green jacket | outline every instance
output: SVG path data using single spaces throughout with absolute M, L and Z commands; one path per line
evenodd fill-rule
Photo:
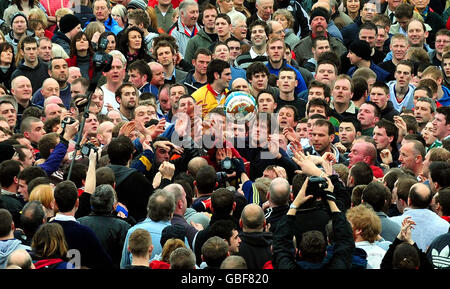
M 195 53 L 198 48 L 209 48 L 212 44 L 213 42 L 203 29 L 201 29 L 195 36 L 188 41 L 185 53 L 184 58 L 188 63 L 191 63 Z

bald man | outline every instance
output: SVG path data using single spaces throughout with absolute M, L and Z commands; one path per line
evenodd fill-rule
M 115 125 L 110 121 L 105 121 L 100 124 L 97 129 L 97 138 L 102 146 L 107 144 L 111 141 L 112 137 L 112 131 Z
M 45 99 L 51 96 L 60 96 L 60 87 L 58 83 L 55 79 L 51 78 L 47 78 L 43 83 L 41 88 L 36 91 L 33 95 L 32 99 L 32 103 L 39 106 L 44 106 L 44 103 Z
M 209 165 L 206 159 L 202 157 L 193 157 L 188 163 L 188 169 L 187 173 L 191 175 L 194 179 L 196 179 L 196 175 L 198 171 L 201 167 Z
M 62 106 L 58 104 L 52 103 L 50 104 L 48 104 L 44 109 L 45 121 L 55 118 L 59 117 L 67 110 Z
M 416 183 L 411 187 L 409 193 L 407 210 L 406 208 L 401 216 L 391 217 L 391 220 L 397 223 L 401 226 L 402 222 L 406 217 L 410 217 L 416 224 L 413 229 L 411 237 L 420 249 L 425 252 L 433 240 L 440 235 L 447 233 L 449 230 L 450 224 L 435 213 L 429 209 L 432 198 L 432 194 L 430 188 L 426 185 L 422 183 Z
M 262 269 L 265 263 L 271 259 L 272 255 L 271 249 L 272 239 L 272 233 L 268 232 L 265 232 L 266 220 L 262 208 L 256 204 L 248 204 L 242 211 L 239 223 L 243 231 L 239 235 L 241 241 L 238 254 L 244 258 L 249 269 Z
M 352 146 L 349 155 L 349 167 L 351 167 L 358 162 L 364 162 L 372 168 L 373 174 L 376 178 L 380 178 L 384 176 L 382 169 L 375 165 L 377 157 L 377 151 L 375 146 L 371 143 L 363 141 L 356 141 Z
M 164 77 L 165 79 L 164 72 L 164 68 L 160 63 L 156 62 L 152 62 L 148 63 L 152 72 L 152 78 L 150 82 L 150 84 L 159 89 L 164 85 Z M 157 95 L 158 95 L 158 91 L 156 91 L 156 94 L 153 92 L 155 91 L 151 91 L 153 94 Z
M 32 261 L 32 259 L 30 255 L 26 250 L 22 249 L 19 249 L 14 251 L 8 256 L 7 260 L 6 267 L 12 266 L 14 265 L 19 267 L 19 269 L 35 269 L 35 267 Z
M 408 169 L 414 172 L 415 176 L 422 175 L 424 167 L 423 162 L 425 158 L 426 154 L 426 150 L 423 144 L 419 141 L 414 140 L 410 140 L 405 142 L 400 149 L 399 161 L 401 164 L 401 168 Z
M 45 99 L 44 103 L 44 107 L 45 107 L 50 104 L 52 103 L 57 104 L 63 104 L 63 102 L 59 96 L 55 96 L 56 95 L 52 96 L 49 96 L 49 97 Z
M 18 106 L 18 114 L 22 114 L 24 109 L 28 107 L 30 105 L 30 101 L 32 96 L 32 87 L 31 82 L 27 77 L 23 76 L 19 76 L 15 78 L 14 78 L 11 83 L 11 93 L 14 97 L 17 102 Z
M 69 67 L 69 76 L 68 81 L 71 85 L 74 80 L 79 78 L 82 77 L 80 68 L 75 66 L 71 67 Z
M 231 89 L 234 90 L 244 91 L 248 93 L 250 93 L 250 86 L 246 79 L 242 78 L 236 78 L 232 83 L 231 85 Z

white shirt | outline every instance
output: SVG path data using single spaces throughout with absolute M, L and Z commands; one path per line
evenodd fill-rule
M 113 92 L 107 89 L 106 84 L 104 84 L 104 85 L 100 87 L 102 88 L 104 95 L 104 104 L 101 113 L 103 114 L 107 114 L 108 110 L 107 109 L 107 105 L 108 103 L 112 105 L 112 106 L 115 110 L 119 110 L 120 106 L 120 104 L 116 101 L 115 96 L 115 92 Z

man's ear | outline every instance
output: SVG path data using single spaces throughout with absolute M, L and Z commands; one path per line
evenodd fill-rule
M 240 228 L 243 228 L 243 222 L 241 218 L 239 221 L 239 224 Z

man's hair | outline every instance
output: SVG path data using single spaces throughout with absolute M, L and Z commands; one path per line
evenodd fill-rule
M 377 104 L 372 101 L 367 101 L 363 104 L 368 104 L 372 106 L 374 109 L 374 113 L 375 117 L 381 118 L 381 110 L 378 106 Z
M 38 147 L 39 151 L 42 158 L 47 159 L 51 155 L 50 150 L 54 149 L 58 143 L 59 139 L 59 135 L 56 133 L 50 133 L 45 135 L 39 140 Z
M 340 122 L 340 124 L 344 123 L 352 123 L 355 129 L 355 132 L 362 132 L 362 127 L 361 122 L 357 119 L 353 117 L 349 116 L 345 116 Z
M 436 109 L 436 113 L 439 113 L 444 115 L 445 117 L 445 123 L 446 125 L 450 123 L 450 107 L 446 106 L 442 106 Z
M 360 77 L 367 79 L 367 80 L 371 78 L 376 79 L 377 77 L 376 73 L 374 71 L 367 67 L 361 67 L 356 69 L 352 76 L 353 78 Z
M 419 102 L 427 102 L 430 106 L 430 111 L 431 113 L 435 113 L 436 111 L 436 104 L 435 100 L 429 97 L 421 97 L 417 99 L 416 103 Z M 417 90 L 417 89 L 418 88 L 414 89 Z M 427 93 L 428 95 L 428 92 Z
M 60 212 L 65 213 L 71 211 L 74 207 L 78 198 L 78 192 L 77 188 L 73 182 L 68 180 L 61 182 L 57 184 L 54 190 L 54 198 Z
M 380 219 L 376 214 L 373 209 L 363 204 L 350 208 L 346 213 L 346 216 L 348 220 L 356 230 L 361 230 L 361 235 L 362 239 L 371 243 L 375 242 L 378 236 L 381 232 L 381 223 Z
M 392 269 L 417 269 L 421 265 L 420 262 L 419 254 L 416 248 L 412 245 L 408 243 L 404 242 L 395 247 L 393 254 L 392 265 Z
M 338 75 L 339 68 L 341 64 L 341 62 L 335 52 L 331 51 L 325 51 L 327 52 L 323 52 L 319 57 L 317 61 L 317 64 L 315 72 L 317 73 L 320 65 L 326 64 L 331 65 L 333 66 L 335 74 Z
M 37 47 L 38 43 L 35 37 L 33 36 L 27 36 L 25 37 L 21 40 L 21 44 L 22 44 L 19 50 L 23 50 L 26 43 L 27 44 L 36 44 Z M 49 70 L 51 66 L 49 64 Z
M 287 104 L 281 107 L 279 111 L 284 108 L 291 109 L 293 113 L 294 117 L 294 121 L 298 121 L 299 115 L 298 110 L 295 106 Z
M 404 60 L 399 61 L 399 62 L 396 66 L 396 71 L 399 65 L 404 65 L 409 67 L 410 69 L 410 73 L 413 74 L 414 74 L 414 64 L 409 60 L 404 59 Z
M 322 119 L 318 119 L 314 124 L 314 126 L 318 126 L 320 127 L 327 126 L 328 128 L 328 135 L 330 136 L 335 134 L 335 130 L 333 125 L 330 121 Z
M 69 166 L 65 168 L 63 176 L 63 179 L 67 180 L 71 180 L 75 184 L 77 188 L 79 188 L 83 187 L 83 183 L 86 179 L 86 175 L 88 168 L 87 164 L 81 163 L 75 163 L 72 168 L 72 173 L 71 171 L 70 179 L 68 179 L 68 175 L 70 167 Z
M 299 245 L 299 249 L 302 257 L 305 261 L 316 263 L 321 263 L 325 256 L 327 243 L 326 242 L 323 233 L 319 231 L 315 230 L 311 230 L 303 233 L 302 238 Z
M 429 166 L 429 170 L 431 179 L 441 187 L 446 187 L 450 186 L 450 164 L 447 159 L 447 161 L 432 161 Z
M 234 197 L 233 192 L 225 188 L 218 188 L 211 196 L 211 205 L 215 213 L 219 215 L 224 214 L 229 214 L 232 210 L 234 202 Z
M 215 77 L 214 74 L 217 73 L 219 74 L 219 77 L 225 69 L 230 68 L 230 64 L 220 59 L 214 59 L 208 64 L 206 73 L 207 77 L 207 81 L 210 85 L 211 84 L 215 81 Z
M 130 235 L 128 242 L 128 245 L 130 253 L 134 256 L 139 257 L 145 257 L 148 252 L 149 248 L 152 244 L 152 239 L 150 234 L 147 230 L 140 228 L 135 229 Z
M 147 214 L 150 219 L 156 222 L 163 220 L 170 220 L 175 209 L 175 200 L 173 194 L 169 193 L 164 190 L 159 189 L 154 191 L 154 193 L 150 196 L 147 207 L 148 214 Z
M 46 176 L 44 177 L 38 177 L 31 180 L 28 184 L 28 192 L 30 192 L 36 187 L 39 185 L 44 184 L 51 184 L 50 178 Z
M 250 36 L 252 31 L 253 27 L 258 26 L 263 26 L 267 37 L 270 33 L 269 34 L 270 29 L 268 24 L 264 21 L 258 19 L 258 20 L 253 21 L 249 26 L 248 29 Z
M 0 208 L 0 239 L 9 235 L 12 229 L 13 219 L 11 213 L 7 210 L 3 208 Z
M 312 47 L 315 48 L 317 47 L 317 41 L 329 41 L 327 37 L 323 36 L 318 36 L 314 38 L 313 37 L 312 43 Z
M 270 75 L 269 71 L 266 65 L 265 65 L 261 62 L 255 62 L 248 66 L 248 67 L 246 71 L 246 78 L 249 80 L 251 80 L 253 75 L 257 73 L 263 73 L 267 75 L 268 76 Z
M 170 265 L 170 269 L 183 269 L 188 270 L 193 269 L 195 268 L 196 260 L 195 253 L 194 255 L 193 251 L 188 248 L 181 247 L 176 249 L 170 254 L 169 261 Z
M 138 60 L 137 60 L 128 65 L 128 69 L 127 67 L 128 72 L 133 71 L 131 70 L 136 70 L 139 74 L 143 75 L 147 75 L 147 81 L 150 82 L 152 78 L 152 72 L 149 66 L 144 60 L 140 59 Z M 137 11 L 141 9 L 136 9 L 132 11 Z
M 233 234 L 233 230 L 238 230 L 237 224 L 231 220 L 227 219 L 228 220 L 222 219 L 224 220 L 219 220 L 215 222 L 208 227 L 208 238 L 215 236 L 225 239 L 228 243 Z
M 209 194 L 213 192 L 217 182 L 216 171 L 212 166 L 208 165 L 200 168 L 197 173 L 195 177 L 196 181 L 196 186 L 200 194 Z
M 20 132 L 23 134 L 26 130 L 28 133 L 31 129 L 31 124 L 33 123 L 40 122 L 42 121 L 38 118 L 31 116 L 30 116 L 23 119 L 20 125 Z
M 447 187 L 440 190 L 439 191 L 436 197 L 436 202 L 440 205 L 442 210 L 442 214 L 445 216 L 449 216 L 450 214 L 450 187 Z
M 289 183 L 287 180 L 279 178 L 273 180 L 272 181 L 269 187 L 270 201 L 276 206 L 280 206 L 285 205 L 288 203 L 291 191 Z
M 331 88 L 326 84 L 318 81 L 314 79 L 313 80 L 309 82 L 308 86 L 308 90 L 314 87 L 318 87 L 323 89 L 324 95 L 324 97 L 330 99 L 331 97 Z
M 135 90 L 137 97 L 138 95 L 138 90 L 135 85 L 130 82 L 124 82 L 118 87 L 115 93 L 115 98 L 117 98 L 121 99 L 122 97 L 122 89 L 126 87 L 131 87 Z
M 93 212 L 100 213 L 109 213 L 113 210 L 113 206 L 115 202 L 115 193 L 114 189 L 111 185 L 105 184 L 96 187 L 95 190 L 94 195 L 93 193 L 90 199 L 90 201 L 91 207 Z
M 34 200 L 36 201 L 31 201 L 27 202 L 23 208 L 21 213 L 20 220 L 21 227 L 28 236 L 32 235 L 36 232 L 40 225 L 44 224 L 44 219 L 46 216 L 45 212 L 40 201 Z
M 413 185 L 411 188 L 408 196 L 411 202 L 411 205 L 417 208 L 422 209 L 426 209 L 430 205 L 432 198 L 431 190 L 430 190 L 428 186 L 424 186 L 428 191 L 428 195 L 422 196 L 418 191 L 418 187 L 424 187 L 420 185 Z
M 159 48 L 164 47 L 169 47 L 173 55 L 175 55 L 176 51 L 175 47 L 168 41 L 166 40 L 162 40 L 155 43 L 154 44 L 153 52 L 153 56 L 156 60 L 158 56 L 157 54 Z
M 146 28 L 150 26 L 150 19 L 146 12 L 144 10 L 140 9 L 134 9 L 128 13 L 127 17 L 128 19 L 132 19 L 134 20 L 136 25 L 138 25 L 142 24 L 144 28 Z
M 413 16 L 414 11 L 414 7 L 411 5 L 407 3 L 400 3 L 402 4 L 398 5 L 394 12 L 396 19 L 406 18 L 411 19 Z
M 353 82 L 351 77 L 346 74 L 339 74 L 336 78 L 335 85 L 338 80 L 344 80 L 344 79 L 349 81 L 350 85 L 350 90 L 353 94 L 354 90 L 354 87 Z
M 379 128 L 385 128 L 387 136 L 391 137 L 392 136 L 394 137 L 392 142 L 391 143 L 391 144 L 395 144 L 397 142 L 398 134 L 398 129 L 394 123 L 390 121 L 385 119 L 382 119 L 376 123 L 376 126 Z
M 119 165 L 126 166 L 132 155 L 134 150 L 134 146 L 130 139 L 124 135 L 120 135 L 119 137 L 112 139 L 107 148 L 108 154 L 111 164 L 115 165 Z
M 315 106 L 319 106 L 324 108 L 326 117 L 327 117 L 331 116 L 332 112 L 332 110 L 328 103 L 327 104 L 326 100 L 318 98 L 314 98 L 314 99 L 309 100 L 306 107 L 307 114 L 309 114 L 310 110 L 311 107 Z
M 20 171 L 17 177 L 18 179 L 23 180 L 24 180 L 28 185 L 30 181 L 38 177 L 47 177 L 47 174 L 41 167 L 37 166 L 30 166 Z
M 248 267 L 245 260 L 242 256 L 236 255 L 230 255 L 223 261 L 220 267 L 220 269 L 247 269 Z
M 417 181 L 414 177 L 405 175 L 398 178 L 396 185 L 397 189 L 397 193 L 398 199 L 400 199 L 407 203 L 409 194 L 411 188 Z
M 20 171 L 21 164 L 19 161 L 13 160 L 6 160 L 0 163 L 0 183 L 3 188 L 7 188 L 8 187 L 14 182 L 14 178 L 17 177 Z
M 263 229 L 264 225 L 265 217 L 264 212 L 260 206 L 259 209 L 257 213 L 255 214 L 250 214 L 248 211 L 248 207 L 246 210 L 245 206 L 241 214 L 241 218 L 243 225 L 244 228 L 253 230 L 262 229 Z
M 211 56 L 212 58 L 212 52 L 207 48 L 201 47 L 197 49 L 194 54 L 192 59 L 195 59 L 195 61 L 200 54 L 202 55 Z
M 99 186 L 104 184 L 108 184 L 109 185 L 114 186 L 115 182 L 115 176 L 114 172 L 111 168 L 107 167 L 101 167 L 96 170 L 96 185 Z
M 418 123 L 415 117 L 411 115 L 407 115 L 403 114 L 399 116 L 405 121 L 406 125 L 407 133 L 413 132 L 412 133 L 412 134 L 416 134 L 418 129 Z
M 376 25 L 371 21 L 367 21 L 363 23 L 362 23 L 360 27 L 360 32 L 362 29 L 369 30 L 373 30 L 375 31 L 375 35 L 379 34 L 378 33 L 378 30 Z
M 198 3 L 196 1 L 192 0 L 185 0 L 181 2 L 180 1 L 179 7 L 178 5 L 180 13 L 182 10 L 184 14 L 185 11 L 186 13 L 187 8 L 191 6 L 198 6 Z
M 208 239 L 203 245 L 201 249 L 202 256 L 204 260 L 209 267 L 219 267 L 228 254 L 229 247 L 226 241 L 222 238 L 215 236 Z
M 376 181 L 372 181 L 365 187 L 362 193 L 362 200 L 367 203 L 373 207 L 374 211 L 378 212 L 383 211 L 387 201 L 391 199 L 391 193 L 389 189 L 380 182 Z
M 361 161 L 356 163 L 352 166 L 350 170 L 350 174 L 354 179 L 354 186 L 361 185 L 367 185 L 373 181 L 373 172 L 370 166 L 366 163 Z
M 429 160 L 430 162 L 441 161 L 445 162 L 450 159 L 450 151 L 442 147 L 436 147 L 430 149 L 427 154 L 429 154 Z
M 219 13 L 216 17 L 216 21 L 219 18 L 225 19 L 228 24 L 231 24 L 231 21 L 230 16 L 224 13 Z

